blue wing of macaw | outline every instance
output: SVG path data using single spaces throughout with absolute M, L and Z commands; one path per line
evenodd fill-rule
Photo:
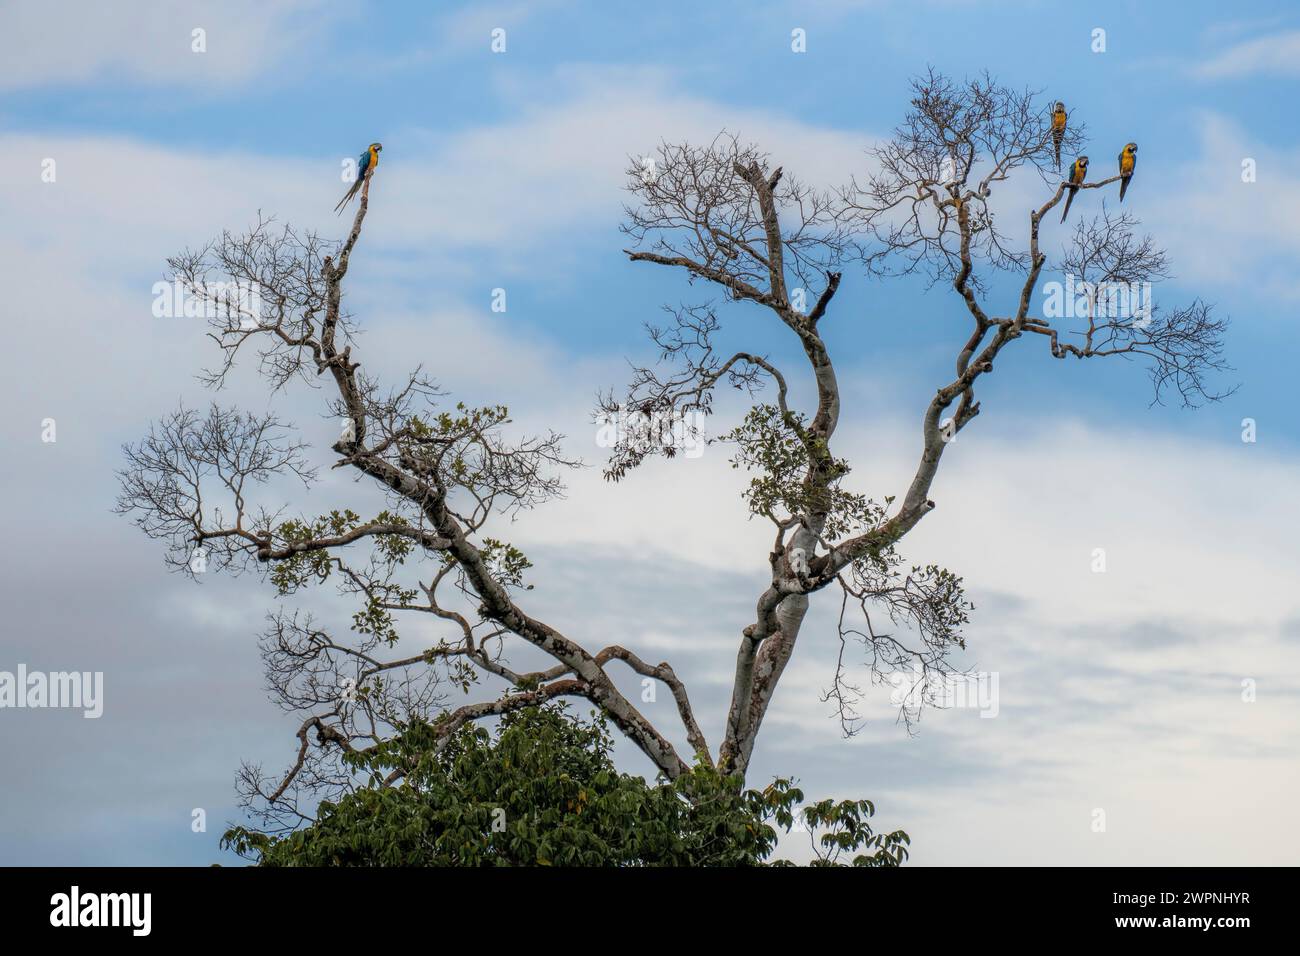
M 340 213 L 347 204 L 360 189 L 365 181 L 367 171 L 370 165 L 371 153 L 369 149 L 359 157 L 357 176 L 350 189 L 335 208 L 336 213 Z
M 1071 165 L 1069 172 L 1069 182 L 1071 185 L 1067 186 L 1068 193 L 1061 219 L 1062 224 L 1067 216 L 1078 188 L 1074 183 L 1082 183 L 1086 174 L 1080 169 L 1080 165 L 1077 158 Z
M 359 156 L 356 178 L 351 187 L 334 210 L 339 213 L 347 204 L 361 189 L 373 164 L 377 164 L 378 156 L 377 149 L 369 148 Z M 376 148 L 379 144 L 372 144 Z

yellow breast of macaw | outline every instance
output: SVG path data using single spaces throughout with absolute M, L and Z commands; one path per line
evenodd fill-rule
M 1052 127 L 1054 131 L 1059 131 L 1065 128 L 1067 116 L 1065 112 L 1055 112 L 1052 117 Z
M 1077 184 L 1083 182 L 1086 174 L 1086 169 L 1077 162 L 1072 165 L 1071 174 L 1071 182 Z
M 1125 152 L 1120 154 L 1120 169 L 1121 175 L 1131 175 L 1135 166 L 1135 156 L 1131 153 Z
M 373 168 L 377 166 L 379 159 L 379 153 L 373 147 L 369 149 L 369 167 Z

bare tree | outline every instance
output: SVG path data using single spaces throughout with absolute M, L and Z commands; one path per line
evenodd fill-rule
M 673 310 L 674 327 L 650 331 L 673 374 L 638 368 L 622 403 L 604 396 L 603 414 L 637 412 L 646 418 L 711 412 L 714 387 L 723 381 L 755 393 L 768 381 L 775 387 L 775 404 L 755 402 L 743 422 L 723 437 L 736 445 L 736 464 L 754 473 L 747 495 L 750 510 L 772 522 L 771 579 L 741 637 L 720 765 L 743 774 L 770 701 L 798 639 L 811 594 L 833 584 L 841 589 L 840 637 L 865 643 L 875 678 L 901 667 L 918 672 L 917 695 L 904 699 L 903 716 L 910 719 L 924 701 L 931 676 L 950 677 L 949 657 L 971 610 L 958 577 L 936 566 L 907 566 L 895 550 L 898 543 L 936 505 L 929 494 L 946 446 L 981 411 L 974 390 L 1010 343 L 1029 332 L 1046 336 L 1056 358 L 1125 355 L 1148 360 L 1158 399 L 1171 385 L 1186 404 L 1222 397 L 1206 391 L 1207 375 L 1223 368 L 1219 340 L 1226 325 L 1199 302 L 1173 312 L 1124 315 L 1096 307 L 1112 289 L 1162 279 L 1165 258 L 1149 239 L 1134 236 L 1132 217 L 1106 215 L 1077 229 L 1059 262 L 1092 296 L 1077 327 L 1058 326 L 1032 312 L 1034 293 L 1049 257 L 1040 245 L 1040 224 L 1067 192 L 1054 167 L 1049 108 L 1031 92 L 1013 90 L 984 77 L 960 84 L 932 72 L 914 82 L 911 110 L 892 138 L 870 152 L 876 168 L 866 180 L 827 195 L 797 183 L 756 148 L 724 134 L 707 147 L 662 146 L 655 164 L 632 164 L 628 187 L 638 201 L 627 210 L 631 260 L 673 267 L 719 288 L 725 299 L 761 306 L 798 341 L 817 402 L 805 411 L 791 406 L 787 375 L 769 358 L 746 351 L 715 353 L 716 313 L 700 306 Z M 834 366 L 821 333 L 846 265 L 855 261 L 876 277 L 922 273 L 933 283 L 947 282 L 971 319 L 969 338 L 954 345 L 954 377 L 939 384 L 923 416 L 921 451 L 913 478 L 903 493 L 874 500 L 845 487 L 849 464 L 835 454 L 833 440 L 843 409 Z M 1041 205 L 1029 210 L 1019 244 L 995 214 L 993 196 L 1018 173 L 1045 188 Z M 631 429 L 613 455 L 606 475 L 617 480 L 658 449 L 643 430 Z M 843 653 L 828 692 L 848 733 L 853 731 L 858 688 L 845 680 Z M 1022 273 L 1020 293 L 1000 311 L 986 301 L 990 275 Z M 1067 150 L 1081 147 L 1085 129 L 1076 121 L 1064 138 Z M 874 607 L 891 617 L 891 631 L 877 631 L 868 613 Z M 818 289 L 805 310 L 791 292 Z M 1120 181 L 1118 175 L 1082 186 L 1101 190 Z M 861 612 L 862 626 L 854 626 L 849 611 Z
M 247 235 L 230 235 L 169 260 L 175 279 L 214 305 L 211 332 L 221 359 L 204 380 L 220 387 L 239 356 L 251 350 L 270 388 L 329 382 L 328 409 L 345 423 L 330 463 L 382 488 L 388 507 L 369 519 L 343 507 L 321 516 L 285 517 L 289 506 L 253 500 L 280 493 L 286 477 L 309 485 L 318 477 L 304 446 L 280 420 L 214 408 L 204 416 L 182 408 L 127 451 L 119 507 L 149 535 L 168 541 L 171 566 L 192 573 L 195 548 L 226 569 L 260 568 L 283 596 L 330 580 L 359 605 L 347 633 L 304 612 L 273 612 L 261 643 L 270 687 L 281 706 L 300 717 L 296 758 L 283 776 L 246 766 L 241 781 L 250 806 L 279 827 L 310 819 L 309 798 L 351 787 L 347 754 L 375 746 L 413 718 L 435 723 L 442 740 L 464 724 L 563 696 L 590 700 L 670 779 L 687 772 L 693 760 L 742 776 L 814 594 L 833 584 L 841 590 L 840 639 L 865 642 L 874 679 L 900 667 L 947 675 L 970 608 L 957 575 L 936 566 L 908 566 L 895 547 L 935 505 L 929 493 L 948 440 L 979 414 L 974 388 L 1010 343 L 1027 332 L 1045 336 L 1057 358 L 1123 354 L 1149 360 L 1158 395 L 1170 385 L 1188 402 L 1204 397 L 1207 374 L 1219 369 L 1220 322 L 1202 304 L 1129 322 L 1102 309 L 1106 283 L 1150 281 L 1164 274 L 1164 254 L 1133 234 L 1133 219 L 1106 215 L 1077 229 L 1060 264 L 1098 292 L 1076 329 L 1031 314 L 1034 291 L 1046 262 L 1038 227 L 1066 190 L 1049 172 L 1052 143 L 1048 114 L 1031 96 L 982 79 L 960 85 L 933 74 L 917 81 L 911 112 L 892 140 L 874 151 L 875 170 L 867 181 L 827 193 L 796 182 L 757 148 L 724 134 L 705 146 L 663 144 L 652 169 L 635 163 L 629 172 L 629 259 L 668 266 L 718 288 L 724 300 L 753 303 L 790 331 L 816 399 L 807 410 L 794 404 L 786 371 L 757 351 L 715 352 L 718 312 L 709 304 L 671 309 L 669 326 L 650 330 L 667 370 L 637 368 L 623 400 L 602 396 L 597 412 L 626 419 L 605 474 L 617 481 L 653 454 L 673 455 L 663 424 L 710 412 L 719 382 L 747 390 L 749 412 L 721 437 L 752 477 L 745 498 L 751 513 L 771 521 L 770 579 L 741 635 L 724 737 L 715 751 L 706 740 L 683 683 L 668 663 L 650 664 L 619 644 L 591 651 L 525 609 L 527 557 L 491 532 L 494 519 L 543 504 L 563 491 L 558 473 L 573 465 L 556 434 L 511 439 L 506 408 L 445 407 L 440 390 L 418 370 L 388 390 L 365 374 L 353 356 L 355 320 L 343 307 L 343 284 L 368 211 L 368 178 L 349 234 L 337 245 L 263 220 Z M 924 410 L 921 451 L 910 486 L 877 501 L 848 486 L 849 467 L 832 443 L 843 411 L 834 364 L 821 332 L 846 268 L 858 264 L 875 276 L 920 271 L 949 284 L 971 317 L 970 337 L 955 345 L 955 372 Z M 616 686 L 608 670 L 616 662 L 669 688 L 691 753 L 683 756 Z M 991 198 L 1018 170 L 1031 175 L 1046 194 L 1017 246 L 995 221 Z M 448 631 L 434 646 L 398 654 L 402 620 L 426 616 Z M 1001 311 L 984 302 L 988 274 L 1011 270 L 1025 274 L 1019 297 Z M 827 696 L 851 733 L 857 696 L 842 655 Z M 265 307 L 252 318 L 215 291 L 229 281 L 257 286 Z M 505 690 L 458 706 L 451 695 L 481 681 L 504 682 Z M 542 668 L 515 670 L 521 646 L 545 656 Z M 894 622 L 882 633 L 868 615 L 877 608 Z M 1072 149 L 1083 135 L 1076 123 L 1066 139 Z M 1082 187 L 1101 190 L 1118 176 Z M 924 700 L 903 705 L 909 718 Z

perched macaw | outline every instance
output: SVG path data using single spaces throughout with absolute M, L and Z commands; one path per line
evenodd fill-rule
M 379 164 L 379 154 L 382 150 L 382 144 L 376 142 L 371 144 L 366 151 L 359 156 L 357 175 L 356 179 L 347 193 L 336 207 L 336 213 L 340 213 L 345 206 L 362 187 L 369 173 Z
M 1061 159 L 1061 148 L 1067 124 L 1067 115 L 1064 102 L 1058 101 L 1055 105 L 1051 118 L 1051 125 L 1052 137 L 1054 145 L 1056 168 L 1059 172 Z
M 1135 169 L 1136 160 L 1137 144 L 1130 142 L 1124 148 L 1118 157 L 1121 180 L 1120 194 L 1120 201 L 1122 202 Z
M 1075 195 L 1079 187 L 1085 180 L 1089 161 L 1088 156 L 1079 156 L 1071 165 L 1068 176 L 1068 182 L 1070 183 L 1068 196 L 1061 219 L 1061 223 L 1065 221 Z

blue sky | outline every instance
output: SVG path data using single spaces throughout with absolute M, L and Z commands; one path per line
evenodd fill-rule
M 401 133 L 412 125 L 447 135 L 495 121 L 506 122 L 534 105 L 515 95 L 524 87 L 564 89 L 566 76 L 587 70 L 643 70 L 664 86 L 740 110 L 762 108 L 812 125 L 882 134 L 898 121 L 909 78 L 929 64 L 959 76 L 993 69 L 1001 79 L 1067 97 L 1088 123 L 1104 164 L 1127 138 L 1141 138 L 1143 173 L 1180 165 L 1203 149 L 1200 135 L 1207 110 L 1231 119 L 1243 157 L 1261 149 L 1296 150 L 1296 125 L 1278 122 L 1278 104 L 1288 103 L 1297 79 L 1266 68 L 1257 72 L 1236 66 L 1233 51 L 1296 25 L 1286 4 L 1254 6 L 1249 19 L 1220 20 L 1215 4 L 1188 4 L 1174 17 L 1155 4 L 1115 3 L 1071 10 L 1057 3 L 1004 4 L 991 13 L 981 4 L 826 3 L 822 4 L 661 5 L 633 15 L 613 4 L 556 4 L 525 17 L 516 9 L 454 17 L 428 17 L 424 31 L 410 27 L 422 14 L 387 5 L 324 30 L 310 57 L 311 70 L 278 75 L 285 96 L 312 93 L 323 77 L 332 94 L 285 119 L 270 99 L 250 114 L 246 100 L 210 103 L 211 123 L 167 121 L 151 135 L 207 147 L 232 144 L 267 151 L 321 143 L 321 129 L 337 131 L 353 143 L 374 135 L 389 142 L 388 162 L 401 163 Z M 1200 416 L 1160 415 L 1162 427 L 1201 429 L 1208 435 L 1234 433 L 1241 417 L 1282 403 L 1287 380 L 1278 361 L 1300 345 L 1295 325 L 1283 322 L 1275 295 L 1250 295 L 1250 283 L 1230 282 L 1205 288 L 1171 281 L 1166 293 L 1173 301 L 1204 294 L 1237 320 L 1230 353 L 1243 388 L 1238 398 Z M 560 302 L 539 300 L 535 322 L 553 333 L 571 316 L 594 347 L 627 346 L 632 323 L 607 324 L 587 311 L 574 312 L 567 294 Z M 1099 392 L 1123 416 L 1147 386 L 1131 369 L 1091 369 L 1081 386 L 1095 403 Z M 844 309 L 915 309 L 916 287 L 874 288 L 859 282 L 846 289 Z M 929 334 L 921 322 L 872 328 L 872 347 L 909 351 Z M 486 56 L 480 23 L 510 27 L 508 56 Z M 624 288 L 629 270 L 611 261 L 585 281 Z M 811 46 L 803 57 L 789 53 L 791 24 L 807 29 Z M 1042 385 L 1059 382 L 1059 369 L 1046 360 L 1028 371 Z M 1287 166 L 1264 169 L 1256 191 L 1266 192 L 1287 175 Z M 1099 26 L 1107 30 L 1107 50 L 1101 55 L 1079 39 Z M 1064 412 L 1076 407 L 1074 389 L 1043 388 Z M 610 223 L 597 221 L 584 238 L 598 256 Z M 1294 440 L 1299 426 L 1280 419 L 1269 421 L 1270 431 Z M 1222 163 L 1213 173 L 1233 183 L 1240 169 Z M 780 161 L 780 143 L 765 144 Z M 351 126 L 330 119 L 351 116 Z
M 944 524 L 927 518 L 915 556 L 950 560 L 992 612 L 972 626 L 978 661 L 1023 682 L 1026 722 L 935 718 L 916 739 L 878 718 L 863 739 L 839 742 L 816 697 L 827 676 L 824 645 L 786 681 L 758 772 L 798 773 L 812 789 L 886 797 L 919 841 L 918 862 L 1178 862 L 1194 821 L 1154 811 L 1179 789 L 1252 773 L 1274 790 L 1296 781 L 1299 608 L 1284 582 L 1293 581 L 1300 428 L 1288 408 L 1300 338 L 1294 264 L 1300 252 L 1300 126 L 1288 119 L 1300 85 L 1300 16 L 1289 3 L 1257 3 L 1241 16 L 1219 4 L 956 2 L 372 4 L 249 3 L 11 4 L 0 10 L 0 216 L 24 226 L 0 244 L 12 293 L 0 306 L 23 360 L 6 385 L 4 492 L 26 506 L 7 520 L 6 603 L 25 608 L 0 651 L 0 665 L 104 667 L 111 698 L 100 728 L 58 715 L 0 713 L 23 732 L 0 734 L 0 760 L 29 768 L 0 813 L 0 862 L 209 862 L 214 842 L 188 834 L 189 807 L 232 818 L 231 782 L 240 757 L 282 762 L 292 732 L 261 695 L 253 635 L 271 595 L 254 581 L 189 583 L 163 574 L 155 546 L 110 514 L 118 449 L 178 399 L 207 401 L 189 374 L 211 357 L 194 327 L 149 319 L 150 288 L 170 254 L 266 212 L 334 233 L 340 162 L 376 139 L 386 146 L 352 290 L 370 366 L 398 374 L 414 355 L 467 401 L 509 401 L 525 423 L 558 422 L 596 464 L 584 418 L 596 389 L 622 384 L 625 357 L 649 357 L 641 325 L 693 293 L 677 274 L 626 262 L 618 230 L 625 156 L 725 128 L 757 142 L 791 172 L 830 187 L 866 170 L 865 149 L 903 119 L 910 77 L 930 66 L 960 78 L 983 71 L 1065 101 L 1087 125 L 1094 172 L 1108 173 L 1123 142 L 1141 143 L 1139 170 L 1125 204 L 1169 250 L 1174 277 L 1155 292 L 1171 307 L 1202 296 L 1228 317 L 1229 400 L 1197 411 L 1148 406 L 1151 387 L 1136 363 L 1062 363 L 1026 347 L 983 387 L 984 410 L 938 489 Z M 584 630 L 634 607 L 648 654 L 683 655 L 716 693 L 763 566 L 722 458 L 613 489 L 584 474 L 567 502 L 520 525 L 519 535 L 561 568 L 541 572 L 538 603 L 562 616 L 585 594 Z M 926 398 L 947 372 L 965 312 L 949 292 L 910 281 L 878 282 L 848 269 L 827 330 L 854 406 L 845 426 L 873 495 L 895 494 Z M 1130 823 L 1103 851 L 1060 823 L 1059 807 L 1093 807 L 1089 773 Z M 1217 709 L 1242 673 L 1271 673 L 1284 699 L 1256 725 Z M 1070 571 L 1093 535 L 1121 543 L 1111 592 Z M 993 848 L 960 843 L 970 819 L 1024 820 L 1024 840 Z M 788 355 L 790 343 L 735 305 L 727 329 L 748 347 Z M 1267 796 L 1223 795 L 1235 822 L 1281 825 Z M 1150 727 L 1151 751 L 1132 758 L 1155 779 L 1136 786 L 1114 747 Z M 650 554 L 678 569 L 650 601 L 637 586 Z M 627 562 L 600 598 L 583 589 L 581 568 Z M 309 394 L 282 397 L 301 424 L 321 413 Z M 268 401 L 252 381 L 237 382 L 229 397 L 256 408 Z M 46 415 L 60 420 L 56 451 L 35 438 Z M 1225 840 L 1210 847 L 1213 860 L 1253 862 Z M 1194 730 L 1210 714 L 1226 728 L 1218 745 Z M 507 316 L 487 311 L 495 287 L 509 290 Z M 58 184 L 38 181 L 43 157 L 59 160 Z M 86 581 L 68 555 L 99 554 Z M 1244 417 L 1258 420 L 1258 444 L 1239 440 Z M 207 30 L 207 53 L 190 52 L 192 28 Z M 790 52 L 793 28 L 807 31 L 807 53 Z M 506 53 L 489 52 L 494 27 L 506 29 Z M 1242 159 L 1257 160 L 1258 181 L 1241 182 Z M 1077 768 L 1059 757 L 1062 740 L 1078 747 Z M 1106 52 L 1092 52 L 1094 28 L 1106 30 Z M 1095 193 L 1074 208 L 1096 213 Z
M 1278 107 L 1289 102 L 1297 80 L 1261 56 L 1243 65 L 1232 57 L 1261 38 L 1285 38 L 1296 23 L 1286 3 L 1253 5 L 1248 18 L 1224 18 L 1215 4 L 1192 2 L 1171 17 L 1159 4 L 1107 3 L 1076 9 L 1049 3 L 1006 3 L 993 10 L 969 3 L 659 4 L 640 10 L 600 3 L 548 3 L 433 9 L 424 4 L 294 5 L 252 29 L 232 15 L 210 26 L 207 59 L 191 55 L 171 72 L 124 57 L 78 79 L 19 86 L 0 98 L 0 109 L 12 130 L 126 137 L 185 151 L 235 151 L 333 164 L 373 138 L 386 142 L 385 168 L 399 169 L 409 162 L 403 139 L 417 134 L 439 141 L 521 118 L 606 76 L 619 77 L 622 94 L 635 96 L 636 86 L 706 99 L 724 109 L 769 112 L 848 133 L 883 135 L 900 119 L 910 77 L 930 64 L 959 77 L 990 68 L 1003 80 L 1065 98 L 1090 127 L 1095 169 L 1105 170 L 1127 138 L 1141 139 L 1142 189 L 1176 202 L 1159 178 L 1201 154 L 1207 113 L 1231 122 L 1231 144 L 1244 158 L 1262 150 L 1283 155 L 1297 148 L 1295 124 L 1278 122 Z M 1285 400 L 1284 359 L 1300 342 L 1272 288 L 1253 296 L 1251 282 L 1199 283 L 1177 261 L 1162 298 L 1177 302 L 1202 294 L 1235 320 L 1230 352 L 1242 390 L 1234 400 L 1196 416 L 1155 413 L 1162 426 L 1224 435 L 1247 413 L 1258 418 Z M 531 325 L 561 337 L 570 321 L 583 333 L 576 347 L 631 347 L 639 334 L 638 324 L 602 322 L 599 310 L 575 309 L 569 288 L 546 293 L 531 282 L 515 291 Z M 609 249 L 617 212 L 565 235 L 588 258 L 583 283 L 595 301 L 605 289 L 625 288 L 632 271 Z M 1123 416 L 1147 386 L 1131 369 L 1091 369 L 1079 385 Z M 902 282 L 883 287 L 846 283 L 844 307 L 915 310 L 915 290 Z M 872 328 L 873 348 L 908 350 L 930 333 L 921 321 Z M 1067 411 L 1078 398 L 1072 388 L 1061 389 L 1055 362 L 1024 368 Z M 1287 167 L 1263 165 L 1252 191 L 1265 194 L 1289 178 Z M 478 269 L 449 284 L 448 292 L 468 300 L 482 294 Z M 510 250 L 485 248 L 474 261 L 489 273 L 511 258 Z M 231 68 L 226 45 L 251 46 L 262 58 Z M 488 33 L 494 25 L 507 29 L 507 53 L 490 55 Z M 797 25 L 809 33 L 808 53 L 792 55 L 788 34 Z M 1272 434 L 1294 440 L 1298 426 L 1281 417 L 1268 423 Z M 1106 52 L 1091 51 L 1091 30 L 1106 29 Z M 1240 169 L 1222 163 L 1211 174 L 1235 183 Z M 1251 259 L 1271 259 L 1265 236 Z M 144 48 L 139 59 L 169 62 L 157 51 Z M 781 161 L 781 143 L 763 143 Z

